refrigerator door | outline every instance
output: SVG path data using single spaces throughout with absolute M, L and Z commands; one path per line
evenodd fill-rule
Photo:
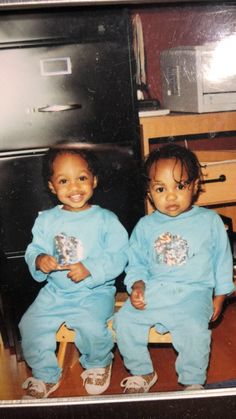
M 0 110 L 0 124 L 1 128 L 0 145 L 0 150 L 12 150 L 47 146 L 52 143 L 65 140 L 90 142 L 95 143 L 117 143 L 130 142 L 133 138 L 137 129 L 131 85 L 130 72 L 127 50 L 122 50 L 116 42 L 95 43 L 52 45 L 21 48 L 0 49 L 0 89 L 1 93 Z

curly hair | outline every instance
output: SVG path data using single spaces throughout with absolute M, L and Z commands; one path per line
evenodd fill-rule
M 190 150 L 182 146 L 176 144 L 170 143 L 158 149 L 153 150 L 149 155 L 146 160 L 144 164 L 145 191 L 146 193 L 147 191 L 150 179 L 150 170 L 154 163 L 155 164 L 161 159 L 173 159 L 176 161 L 176 165 L 179 161 L 181 165 L 181 175 L 185 168 L 188 177 L 187 182 L 189 184 L 196 180 L 199 180 L 198 184 L 198 188 L 194 198 L 195 201 L 202 190 L 201 188 L 201 184 L 203 180 L 202 169 L 201 165 L 196 155 Z M 175 179 L 176 181 L 180 180 Z
M 53 163 L 58 155 L 68 154 L 77 155 L 84 159 L 87 163 L 89 169 L 94 176 L 98 176 L 99 170 L 99 163 L 98 159 L 94 153 L 89 149 L 84 146 L 83 147 L 79 144 L 63 143 L 59 143 L 51 146 L 45 154 L 43 158 L 43 176 L 46 183 L 50 180 L 53 174 Z

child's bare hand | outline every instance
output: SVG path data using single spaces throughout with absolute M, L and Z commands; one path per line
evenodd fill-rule
M 64 269 L 68 269 L 69 271 L 67 275 L 67 277 L 71 279 L 74 282 L 79 282 L 83 280 L 90 275 L 90 273 L 84 265 L 80 262 L 77 263 L 64 266 Z
M 225 295 L 217 295 L 219 296 L 215 296 L 213 300 L 213 314 L 211 320 L 212 321 L 216 321 L 219 316 L 222 310 L 224 301 L 225 299 Z
M 143 310 L 146 308 L 146 305 L 144 297 L 145 293 L 145 285 L 143 281 L 138 281 L 136 282 L 135 282 L 132 288 L 132 293 L 131 291 L 130 299 L 131 303 L 136 309 Z
M 36 268 L 44 273 L 48 273 L 52 271 L 54 271 L 60 269 L 60 267 L 55 257 L 45 254 L 41 254 L 39 255 L 38 255 L 35 262 L 36 266 Z

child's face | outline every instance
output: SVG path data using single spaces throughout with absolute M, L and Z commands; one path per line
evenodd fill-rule
M 48 184 L 50 189 L 57 197 L 63 205 L 63 210 L 74 211 L 80 211 L 88 209 L 91 205 L 87 201 L 92 197 L 94 188 L 97 186 L 97 179 L 91 172 L 86 161 L 81 156 L 69 153 L 57 156 L 53 163 L 53 174 Z
M 194 194 L 195 194 L 197 186 L 197 181 L 193 182 L 190 184 L 185 184 L 188 178 L 187 173 L 185 168 L 181 169 L 181 163 L 173 159 L 162 159 L 152 165 L 149 174 L 150 179 L 149 188 L 149 195 L 154 204 L 155 208 L 160 212 L 169 216 L 175 217 L 182 213 L 187 211 L 191 208 Z

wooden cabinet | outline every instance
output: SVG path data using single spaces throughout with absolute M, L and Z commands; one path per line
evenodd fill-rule
M 223 133 L 229 131 L 236 131 L 236 111 L 234 112 L 224 112 L 201 114 L 179 114 L 175 113 L 163 116 L 145 117 L 140 117 L 141 133 L 141 145 L 143 157 L 146 157 L 149 153 L 151 144 L 153 140 L 167 137 L 184 136 L 211 133 Z M 196 152 L 200 161 L 203 166 L 203 173 L 206 180 L 212 179 L 216 180 L 223 177 L 223 181 L 206 183 L 204 186 L 204 191 L 199 198 L 197 204 L 207 206 L 220 206 L 220 210 L 216 207 L 217 211 L 232 218 L 236 228 L 236 215 L 235 206 L 231 204 L 236 203 L 236 149 L 234 150 L 204 151 L 204 150 Z M 146 211 L 149 212 L 153 209 L 146 202 Z M 226 208 L 229 203 L 230 209 Z
M 219 132 L 236 131 L 236 110 L 231 112 L 224 112 L 197 114 L 181 114 L 175 113 L 163 116 L 153 117 L 140 117 L 141 130 L 142 150 L 144 157 L 149 153 L 149 143 L 150 139 L 155 138 L 176 136 L 185 135 L 190 135 Z
M 198 205 L 206 205 L 204 206 L 215 205 L 230 204 L 236 202 L 236 150 L 216 150 L 212 151 L 195 151 L 195 153 L 198 157 L 202 165 L 202 171 L 204 179 L 207 183 L 203 184 L 203 191 L 200 195 L 197 202 Z

